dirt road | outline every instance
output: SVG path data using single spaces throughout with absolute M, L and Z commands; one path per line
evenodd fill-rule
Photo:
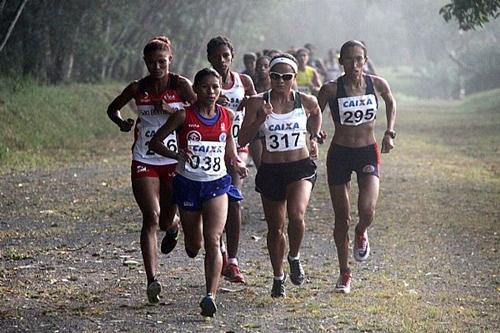
M 332 236 L 333 214 L 327 192 L 324 161 L 326 146 L 319 160 L 319 176 L 307 216 L 307 232 L 301 253 L 308 280 L 301 288 L 287 284 L 287 299 L 275 300 L 270 297 L 272 273 L 266 247 L 266 227 L 258 197 L 253 190 L 254 168 L 245 186 L 244 221 L 240 263 L 248 281 L 248 285 L 233 285 L 223 281 L 218 297 L 219 310 L 214 320 L 204 320 L 199 314 L 198 303 L 204 292 L 203 253 L 193 260 L 184 253 L 182 241 L 170 255 L 160 257 L 159 278 L 164 287 L 161 305 L 147 306 L 144 275 L 139 247 L 140 215 L 131 194 L 127 149 L 108 157 L 97 156 L 95 160 L 55 166 L 47 169 L 9 174 L 0 177 L 0 332 L 335 332 L 470 332 L 499 331 L 499 262 L 498 250 L 500 179 L 494 160 L 476 157 L 447 142 L 447 133 L 458 130 L 462 124 L 452 125 L 431 144 L 432 125 L 421 125 L 416 119 L 427 111 L 417 110 L 421 114 L 401 115 L 398 122 L 399 136 L 394 153 L 384 156 L 381 192 L 375 221 L 370 231 L 372 257 L 366 264 L 353 263 L 353 292 L 347 296 L 333 293 L 338 267 Z M 353 224 L 357 218 L 354 199 Z

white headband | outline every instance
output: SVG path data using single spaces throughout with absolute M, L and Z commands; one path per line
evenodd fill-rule
M 269 68 L 271 68 L 278 64 L 286 64 L 291 66 L 295 73 L 297 73 L 298 69 L 298 67 L 296 63 L 292 60 L 288 58 L 284 57 L 277 57 L 272 60 L 269 66 Z

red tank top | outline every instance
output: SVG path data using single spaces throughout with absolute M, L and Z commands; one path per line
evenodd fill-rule
M 230 134 L 231 126 L 230 111 L 224 107 L 217 105 L 216 114 L 214 118 L 208 119 L 203 117 L 196 111 L 194 106 L 186 108 L 186 115 L 184 123 L 178 133 L 178 144 L 180 149 L 189 150 L 192 154 L 192 163 L 178 163 L 177 172 L 187 178 L 198 181 L 211 181 L 222 177 L 227 173 L 224 160 L 226 140 Z

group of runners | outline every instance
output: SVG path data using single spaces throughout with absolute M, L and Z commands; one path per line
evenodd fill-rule
M 350 211 L 350 183 L 352 170 L 357 173 L 359 192 L 358 204 L 359 218 L 354 234 L 353 255 L 357 261 L 367 260 L 370 252 L 367 230 L 373 220 L 379 187 L 380 152 L 387 153 L 394 147 L 396 104 L 386 80 L 380 77 L 362 73 L 367 60 L 367 49 L 361 42 L 352 40 L 345 43 L 340 50 L 339 62 L 343 67 L 345 74 L 308 92 L 302 92 L 298 76 L 306 57 L 279 52 L 256 59 L 255 75 L 240 74 L 233 70 L 234 49 L 230 40 L 222 36 L 212 38 L 207 45 L 207 56 L 212 68 L 204 68 L 195 74 L 193 85 L 188 78 L 169 72 L 169 66 L 173 56 L 171 43 L 167 37 L 157 35 L 144 46 L 143 55 L 149 75 L 131 83 L 108 105 L 108 115 L 124 133 L 134 129 L 131 174 L 133 194 L 142 213 L 141 246 L 147 280 L 147 295 L 150 303 L 158 303 L 162 284 L 156 279 L 157 259 L 157 228 L 165 232 L 159 250 L 168 255 L 175 247 L 182 227 L 186 254 L 193 259 L 204 248 L 206 292 L 200 303 L 202 316 L 212 317 L 217 311 L 215 300 L 221 275 L 233 283 L 246 283 L 237 259 L 241 228 L 242 181 L 248 176 L 247 161 L 250 153 L 257 168 L 254 187 L 260 194 L 268 228 L 267 245 L 273 272 L 271 297 L 284 297 L 287 276 L 283 262 L 286 256 L 289 267 L 289 278 L 294 285 L 301 285 L 307 279 L 299 256 L 305 229 L 305 214 L 316 178 L 318 146 L 327 137 L 322 128 L 322 112 L 328 104 L 333 117 L 335 130 L 327 158 L 328 181 L 335 217 L 334 237 L 338 255 L 340 273 L 334 288 L 336 292 L 350 293 L 352 275 L 348 264 Z M 387 127 L 379 150 L 374 133 L 374 125 L 379 103 L 377 96 L 382 97 L 386 107 Z M 123 118 L 119 111 L 132 100 L 136 103 L 138 115 L 137 120 Z

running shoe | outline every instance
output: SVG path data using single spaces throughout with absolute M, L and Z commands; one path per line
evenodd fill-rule
M 282 297 L 286 297 L 285 288 L 286 277 L 281 280 L 273 279 L 273 284 L 271 292 L 271 297 L 275 298 Z
M 149 303 L 153 304 L 157 304 L 160 300 L 159 295 L 161 291 L 161 284 L 156 280 L 155 280 L 149 284 L 147 288 L 147 295 Z
M 353 255 L 356 261 L 360 262 L 365 261 L 368 259 L 370 252 L 370 247 L 368 237 L 366 229 L 365 232 L 360 234 L 356 233 L 355 234 L 354 244 L 353 249 Z
M 335 286 L 335 292 L 340 293 L 350 293 L 352 276 L 350 272 L 342 272 L 344 273 L 340 273 L 340 275 Z
M 215 303 L 214 297 L 211 295 L 207 295 L 201 300 L 200 305 L 201 311 L 201 315 L 207 317 L 213 317 L 217 310 L 217 307 Z
M 288 261 L 290 266 L 290 278 L 291 282 L 295 285 L 302 285 L 305 279 L 305 274 L 302 266 L 299 259 L 297 259 L 293 260 L 288 257 Z
M 177 243 L 179 236 L 179 231 L 178 229 L 174 231 L 176 232 L 167 231 L 166 230 L 165 235 L 162 240 L 160 250 L 161 248 L 161 252 L 165 254 L 169 254 L 175 247 Z
M 239 266 L 236 264 L 227 264 L 225 268 L 222 273 L 226 280 L 233 283 L 245 283 L 245 279 L 243 275 L 240 270 Z

